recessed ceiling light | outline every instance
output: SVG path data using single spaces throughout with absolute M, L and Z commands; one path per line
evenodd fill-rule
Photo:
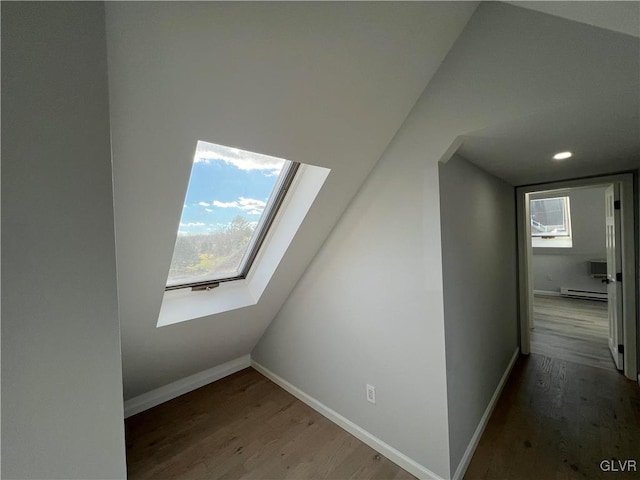
M 561 160 L 569 158 L 572 156 L 572 152 L 568 151 L 564 151 L 566 152 L 560 152 L 554 155 L 553 158 L 553 159 L 557 160 Z

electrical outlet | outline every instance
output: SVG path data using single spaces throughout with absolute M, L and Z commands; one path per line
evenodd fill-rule
M 366 383 L 366 395 L 367 401 L 373 404 L 377 403 L 376 402 L 375 395 L 375 386 L 370 385 Z

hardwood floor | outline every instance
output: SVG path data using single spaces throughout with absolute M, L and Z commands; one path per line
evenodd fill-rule
M 534 328 L 531 332 L 531 339 L 530 352 L 610 370 L 616 370 L 608 346 L 608 314 L 606 302 L 558 297 L 534 296 Z
M 252 479 L 377 479 L 402 480 L 414 477 L 280 388 L 254 370 L 249 368 L 125 420 L 128 479 L 189 479 L 193 480 Z M 634 460 L 640 468 L 640 387 L 616 371 L 534 353 L 519 358 L 482 436 L 464 478 L 469 480 L 616 479 L 637 479 L 640 472 L 603 472 L 599 467 L 603 460 Z M 582 326 L 582 338 L 591 337 L 599 328 L 596 321 L 592 326 Z
M 486 428 L 464 478 L 469 480 L 484 479 L 497 480 L 506 479 L 531 480 L 554 479 L 640 479 L 640 387 L 617 372 L 533 354 L 519 358 Z M 635 460 L 639 469 L 635 472 L 602 472 L 599 464 L 604 459 Z
M 299 479 L 316 478 L 339 479 L 389 479 L 402 480 L 415 478 L 404 470 L 322 416 L 254 370 L 249 368 L 125 420 L 128 479 Z

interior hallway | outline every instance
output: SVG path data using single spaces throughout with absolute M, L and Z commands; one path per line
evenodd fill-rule
M 608 307 L 607 302 L 593 300 L 577 299 L 535 295 L 534 300 L 534 328 L 531 332 L 530 352 L 560 359 L 567 360 L 586 365 L 616 371 L 608 345 Z
M 625 479 L 638 478 L 638 472 L 602 472 L 599 465 L 604 459 L 635 460 L 640 465 L 640 387 L 617 372 L 535 354 L 519 358 L 484 432 L 464 478 L 472 480 L 481 479 L 499 480 L 506 479 L 593 479 L 608 478 Z

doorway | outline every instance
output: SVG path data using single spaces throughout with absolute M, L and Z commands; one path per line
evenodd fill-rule
M 520 333 L 521 351 L 526 354 L 532 352 L 578 361 L 583 357 L 570 358 L 573 353 L 603 364 L 597 366 L 620 369 L 629 379 L 638 380 L 637 349 L 636 282 L 634 236 L 634 202 L 632 173 L 522 187 L 517 188 L 518 243 L 520 294 Z M 598 235 L 585 239 L 585 223 L 590 209 L 592 221 L 600 222 L 604 244 L 594 244 Z M 579 205 L 577 201 L 589 198 L 599 198 L 597 205 Z M 571 222 L 572 207 L 576 216 L 582 210 L 580 221 Z M 569 273 L 558 274 L 563 263 L 569 268 Z M 572 225 L 583 230 L 572 232 Z M 552 310 L 561 314 L 551 315 Z
M 548 190 L 528 194 L 531 219 L 532 264 L 533 272 L 533 326 L 530 332 L 530 349 L 532 353 L 611 370 L 616 369 L 608 344 L 609 329 L 608 308 L 607 278 L 606 239 L 606 204 L 607 184 L 557 190 Z

